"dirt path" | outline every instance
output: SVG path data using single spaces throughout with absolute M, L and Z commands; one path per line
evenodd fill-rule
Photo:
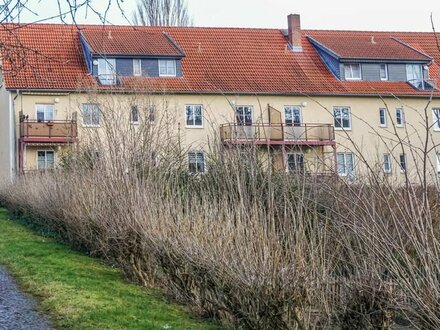
M 20 292 L 15 282 L 4 268 L 0 267 L 0 330 L 32 330 L 36 329 L 41 330 L 51 330 L 47 317 L 35 311 L 36 304 L 32 298 Z

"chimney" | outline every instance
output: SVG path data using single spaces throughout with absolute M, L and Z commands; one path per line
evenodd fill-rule
M 288 34 L 289 42 L 294 52 L 301 52 L 303 51 L 301 39 L 301 32 L 300 15 L 298 14 L 291 14 L 287 16 L 288 20 Z

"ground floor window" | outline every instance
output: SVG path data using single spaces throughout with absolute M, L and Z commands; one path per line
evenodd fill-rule
M 440 178 L 440 153 L 438 153 L 436 154 L 437 164 L 437 174 Z
M 349 176 L 354 177 L 355 174 L 354 169 L 354 157 L 353 153 L 337 153 L 337 170 L 339 175 L 342 176 Z
M 388 153 L 387 153 L 383 155 L 383 169 L 385 173 L 390 173 L 392 172 L 391 163 L 391 155 Z
M 400 171 L 403 173 L 406 171 L 406 156 L 405 154 L 401 154 L 400 153 L 399 158 Z
M 300 153 L 291 153 L 287 154 L 287 168 L 289 172 L 303 172 L 304 170 L 304 154 Z
M 192 174 L 197 174 L 206 172 L 205 171 L 205 156 L 203 152 L 189 152 L 188 155 L 189 172 Z
M 54 151 L 46 150 L 39 150 L 41 151 L 37 151 L 37 168 L 40 169 L 49 169 L 54 168 L 55 162 Z

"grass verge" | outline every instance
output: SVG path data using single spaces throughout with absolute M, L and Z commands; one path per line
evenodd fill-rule
M 56 328 L 87 329 L 220 329 L 220 327 L 192 318 L 183 307 L 174 305 L 167 302 L 156 292 L 125 282 L 119 271 L 104 264 L 100 261 L 80 254 L 48 238 L 37 235 L 21 225 L 8 220 L 7 210 L 0 208 L 0 265 L 4 265 L 16 278 L 22 289 L 39 298 L 41 310 L 49 314 Z

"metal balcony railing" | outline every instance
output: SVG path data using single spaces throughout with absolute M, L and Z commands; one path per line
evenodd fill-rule
M 433 91 L 438 89 L 436 80 L 430 79 L 414 79 L 406 81 L 411 85 L 411 86 L 418 90 L 429 91 Z
M 67 142 L 72 141 L 76 139 L 78 134 L 77 129 L 77 124 L 76 120 L 63 120 L 40 121 L 36 120 L 22 119 L 20 122 L 20 138 L 33 139 L 31 140 L 48 139 L 55 139 L 58 141 L 63 141 Z
M 313 142 L 317 143 L 322 142 L 330 142 L 335 140 L 334 126 L 330 124 L 312 124 L 308 123 L 292 125 L 263 123 L 248 125 L 241 125 L 234 123 L 222 124 L 220 127 L 221 140 L 224 142 L 233 142 L 237 143 L 254 141 L 259 142 L 281 142 L 300 143 Z

